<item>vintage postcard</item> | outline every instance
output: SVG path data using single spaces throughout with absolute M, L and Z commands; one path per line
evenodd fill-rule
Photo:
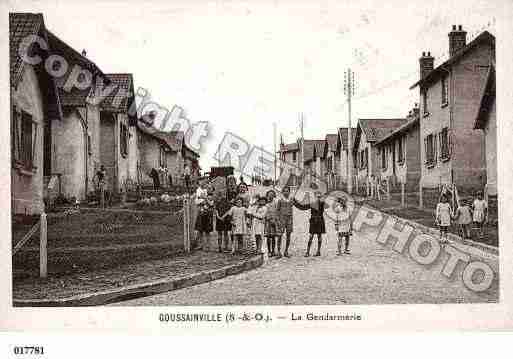
M 0 328 L 21 330 L 70 328 L 181 331 L 184 327 L 211 330 L 231 328 L 324 328 L 352 330 L 377 329 L 511 329 L 513 325 L 512 165 L 511 83 L 512 4 L 508 1 L 463 0 L 451 2 L 411 1 L 193 1 L 104 2 L 94 1 L 12 1 L 2 5 L 3 116 L 1 137 L 2 165 L 1 315 Z

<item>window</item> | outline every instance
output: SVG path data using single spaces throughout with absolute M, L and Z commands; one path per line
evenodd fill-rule
M 387 167 L 387 156 L 386 158 L 387 152 L 387 147 L 383 147 L 381 150 L 381 166 L 384 171 Z
M 92 148 L 91 139 L 91 135 L 88 134 L 87 137 L 87 143 L 88 155 L 91 156 L 92 154 Z
M 404 162 L 404 148 L 403 143 L 404 143 L 406 139 L 405 135 L 404 137 L 400 137 L 398 141 L 397 152 L 397 162 L 400 164 Z
M 448 128 L 446 127 L 444 128 L 443 128 L 440 134 L 440 145 L 441 149 L 440 158 L 443 160 L 448 160 L 450 157 L 450 152 L 449 147 L 450 149 L 449 143 Z
M 424 116 L 427 116 L 429 114 L 428 103 L 428 93 L 427 88 L 423 93 L 423 110 Z
M 363 169 L 365 168 L 365 150 L 362 150 L 360 153 L 360 168 Z
M 166 155 L 166 149 L 164 146 L 160 146 L 159 159 L 159 166 L 162 168 L 167 168 Z
M 367 168 L 368 164 L 368 148 L 366 148 L 360 152 L 360 157 L 361 155 L 360 162 L 360 168 L 363 169 Z
M 436 161 L 436 137 L 432 134 L 429 135 L 425 137 L 425 154 L 426 158 L 425 163 L 429 166 L 434 165 Z
M 128 130 L 126 125 L 124 124 L 120 124 L 120 150 L 122 157 L 126 157 L 128 153 Z
M 441 101 L 442 107 L 448 104 L 448 92 L 449 90 L 448 85 L 448 81 L 447 77 L 443 77 L 445 78 L 442 78 L 441 89 Z
M 19 112 L 17 111 L 13 111 L 12 118 L 12 149 L 12 158 L 14 166 L 30 171 L 34 171 L 35 153 L 35 149 L 37 134 L 37 124 L 33 120 L 31 115 L 23 111 Z
M 292 161 L 295 162 L 296 162 L 297 158 L 297 154 L 298 153 L 294 152 L 292 154 Z

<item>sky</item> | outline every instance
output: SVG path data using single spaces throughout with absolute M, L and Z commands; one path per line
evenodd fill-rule
M 276 123 L 277 142 L 281 134 L 286 142 L 293 142 L 299 135 L 299 113 L 304 113 L 306 139 L 321 139 L 348 123 L 348 109 L 344 90 L 344 72 L 350 67 L 355 74 L 356 89 L 352 104 L 352 125 L 359 118 L 404 117 L 418 100 L 418 89 L 408 90 L 418 78 L 418 58 L 423 51 L 430 51 L 435 58 L 435 66 L 447 59 L 449 30 L 453 24 L 460 25 L 468 32 L 467 42 L 484 30 L 494 33 L 501 1 L 358 1 L 251 1 L 109 1 L 10 1 L 11 11 L 43 12 L 47 28 L 77 50 L 86 49 L 88 57 L 106 73 L 125 72 L 133 73 L 136 89 L 141 86 L 151 92 L 152 99 L 170 110 L 175 105 L 182 106 L 191 122 L 209 121 L 211 135 L 202 145 L 200 164 L 205 169 L 215 164 L 214 154 L 226 131 L 231 131 L 252 144 L 273 151 L 273 123 Z

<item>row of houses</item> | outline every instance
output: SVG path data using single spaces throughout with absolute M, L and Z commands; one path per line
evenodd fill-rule
M 404 118 L 386 118 L 358 119 L 356 128 L 352 129 L 352 151 L 354 183 L 367 183 L 372 177 L 389 180 L 392 186 L 404 183 L 409 190 L 417 189 L 419 185 L 425 188 L 435 188 L 445 184 L 455 184 L 458 188 L 473 190 L 486 188 L 489 195 L 497 195 L 497 167 L 495 85 L 495 37 L 486 30 L 467 43 L 467 32 L 455 24 L 449 34 L 449 58 L 435 68 L 431 51 L 423 52 L 419 60 L 419 80 L 411 86 L 409 90 L 418 90 L 419 100 Z M 306 140 L 280 146 L 280 159 L 311 171 L 342 188 L 348 180 L 348 128 L 339 128 L 337 133 L 329 134 L 322 140 Z M 298 158 L 304 152 L 304 159 Z
M 129 183 L 143 184 L 151 182 L 149 172 L 155 167 L 161 174 L 161 184 L 181 180 L 185 163 L 197 173 L 199 155 L 187 146 L 183 132 L 162 133 L 148 130 L 137 117 L 137 112 L 129 110 L 135 105 L 133 73 L 106 73 L 88 57 L 86 51 L 78 52 L 46 28 L 42 14 L 24 13 L 10 13 L 9 17 L 10 51 L 11 131 L 11 188 L 13 213 L 36 214 L 44 210 L 44 201 L 51 191 L 56 191 L 63 197 L 83 200 L 97 188 L 97 173 L 103 164 L 106 172 L 107 189 L 115 194 L 123 191 Z M 105 86 L 112 86 L 115 90 L 105 95 Z

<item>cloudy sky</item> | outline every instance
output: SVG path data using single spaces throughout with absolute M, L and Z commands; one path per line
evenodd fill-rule
M 306 138 L 319 139 L 347 124 L 348 115 L 343 87 L 345 70 L 349 67 L 355 72 L 357 85 L 353 108 L 353 118 L 404 116 L 417 100 L 418 93 L 408 89 L 418 78 L 418 58 L 422 51 L 430 51 L 435 57 L 435 65 L 447 58 L 449 30 L 452 24 L 462 24 L 470 39 L 485 29 L 493 32 L 502 1 L 381 1 L 289 1 L 146 1 L 103 2 L 90 0 L 80 1 L 11 2 L 11 9 L 44 13 L 46 26 L 62 39 L 79 51 L 85 48 L 90 58 L 105 72 L 129 72 L 134 74 L 136 88 L 143 87 L 151 92 L 153 100 L 171 109 L 174 104 L 183 107 L 191 121 L 210 121 L 212 137 L 203 146 L 201 163 L 204 168 L 211 166 L 216 148 L 225 131 L 235 132 L 249 142 L 273 150 L 273 122 L 277 123 L 278 134 L 282 133 L 287 142 L 294 141 L 299 132 L 298 113 L 304 112 Z

